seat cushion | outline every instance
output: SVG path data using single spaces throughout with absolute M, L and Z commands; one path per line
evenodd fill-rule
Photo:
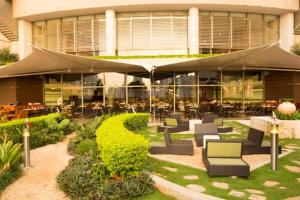
M 177 119 L 175 118 L 165 118 L 165 122 L 166 126 L 172 126 L 177 127 L 178 126 Z
M 239 158 L 241 157 L 242 147 L 242 142 L 235 142 L 213 141 L 208 141 L 207 144 L 207 157 L 210 158 Z
M 163 142 L 151 142 L 151 146 L 164 147 L 166 147 L 166 144 Z
M 231 165 L 238 166 L 247 166 L 247 165 L 242 159 L 236 158 L 208 158 L 209 163 L 212 165 L 218 165 L 233 166 Z

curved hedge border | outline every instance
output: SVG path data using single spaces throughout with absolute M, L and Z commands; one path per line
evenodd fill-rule
M 110 172 L 111 176 L 121 176 L 140 175 L 144 167 L 147 160 L 148 155 L 149 143 L 143 136 L 135 134 L 131 131 L 139 129 L 147 126 L 149 115 L 144 113 L 137 113 L 135 114 L 123 114 L 111 117 L 104 121 L 100 127 L 96 130 L 97 141 L 98 147 L 100 151 L 100 155 L 102 160 L 104 164 Z

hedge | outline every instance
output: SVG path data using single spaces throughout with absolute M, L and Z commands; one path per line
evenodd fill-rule
M 70 122 L 68 119 L 64 119 L 61 114 L 57 113 L 53 113 L 51 114 L 32 118 L 28 118 L 28 120 L 31 124 L 30 129 L 30 144 L 31 148 L 36 148 L 48 144 L 54 143 L 63 139 L 65 134 L 67 134 L 72 131 L 70 127 Z M 13 141 L 13 143 L 23 143 L 23 131 L 25 127 L 25 119 L 21 119 L 17 120 L 13 120 L 6 123 L 0 123 L 0 136 L 6 133 L 9 139 Z
M 103 162 L 109 171 L 111 176 L 122 176 L 124 177 L 132 175 L 140 175 L 142 172 L 148 157 L 149 142 L 142 136 L 136 134 L 130 131 L 136 130 L 142 128 L 146 126 L 148 121 L 149 115 L 144 113 L 136 113 L 134 114 L 123 114 L 111 117 L 104 121 L 100 127 L 98 128 L 96 132 L 98 148 L 100 151 L 100 155 Z

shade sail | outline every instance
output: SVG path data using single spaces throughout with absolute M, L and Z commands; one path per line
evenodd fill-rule
M 156 72 L 171 71 L 179 72 L 182 71 L 190 72 L 189 71 L 214 70 L 242 70 L 240 69 L 249 70 L 271 70 L 294 71 L 300 71 L 300 56 L 295 55 L 284 50 L 279 47 L 278 44 L 271 44 L 249 49 L 222 55 L 206 58 L 172 64 L 168 65 L 156 66 L 155 69 Z
M 45 49 L 41 49 L 33 47 L 33 50 L 31 54 L 25 58 L 15 63 L 10 64 L 0 68 L 0 78 L 18 76 L 23 76 L 37 74 L 64 73 L 89 73 L 112 72 L 149 72 L 143 66 L 103 60 L 99 60 L 85 57 L 66 54 Z

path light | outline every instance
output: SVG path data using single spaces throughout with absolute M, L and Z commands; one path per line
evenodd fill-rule
M 24 143 L 24 166 L 25 168 L 29 168 L 30 166 L 30 135 L 29 131 L 30 125 L 27 118 L 26 119 L 26 128 L 25 128 L 23 133 Z
M 278 124 L 275 119 L 273 123 L 272 122 L 271 135 L 271 165 L 272 171 L 274 171 L 278 169 L 278 138 L 279 128 L 279 124 Z

